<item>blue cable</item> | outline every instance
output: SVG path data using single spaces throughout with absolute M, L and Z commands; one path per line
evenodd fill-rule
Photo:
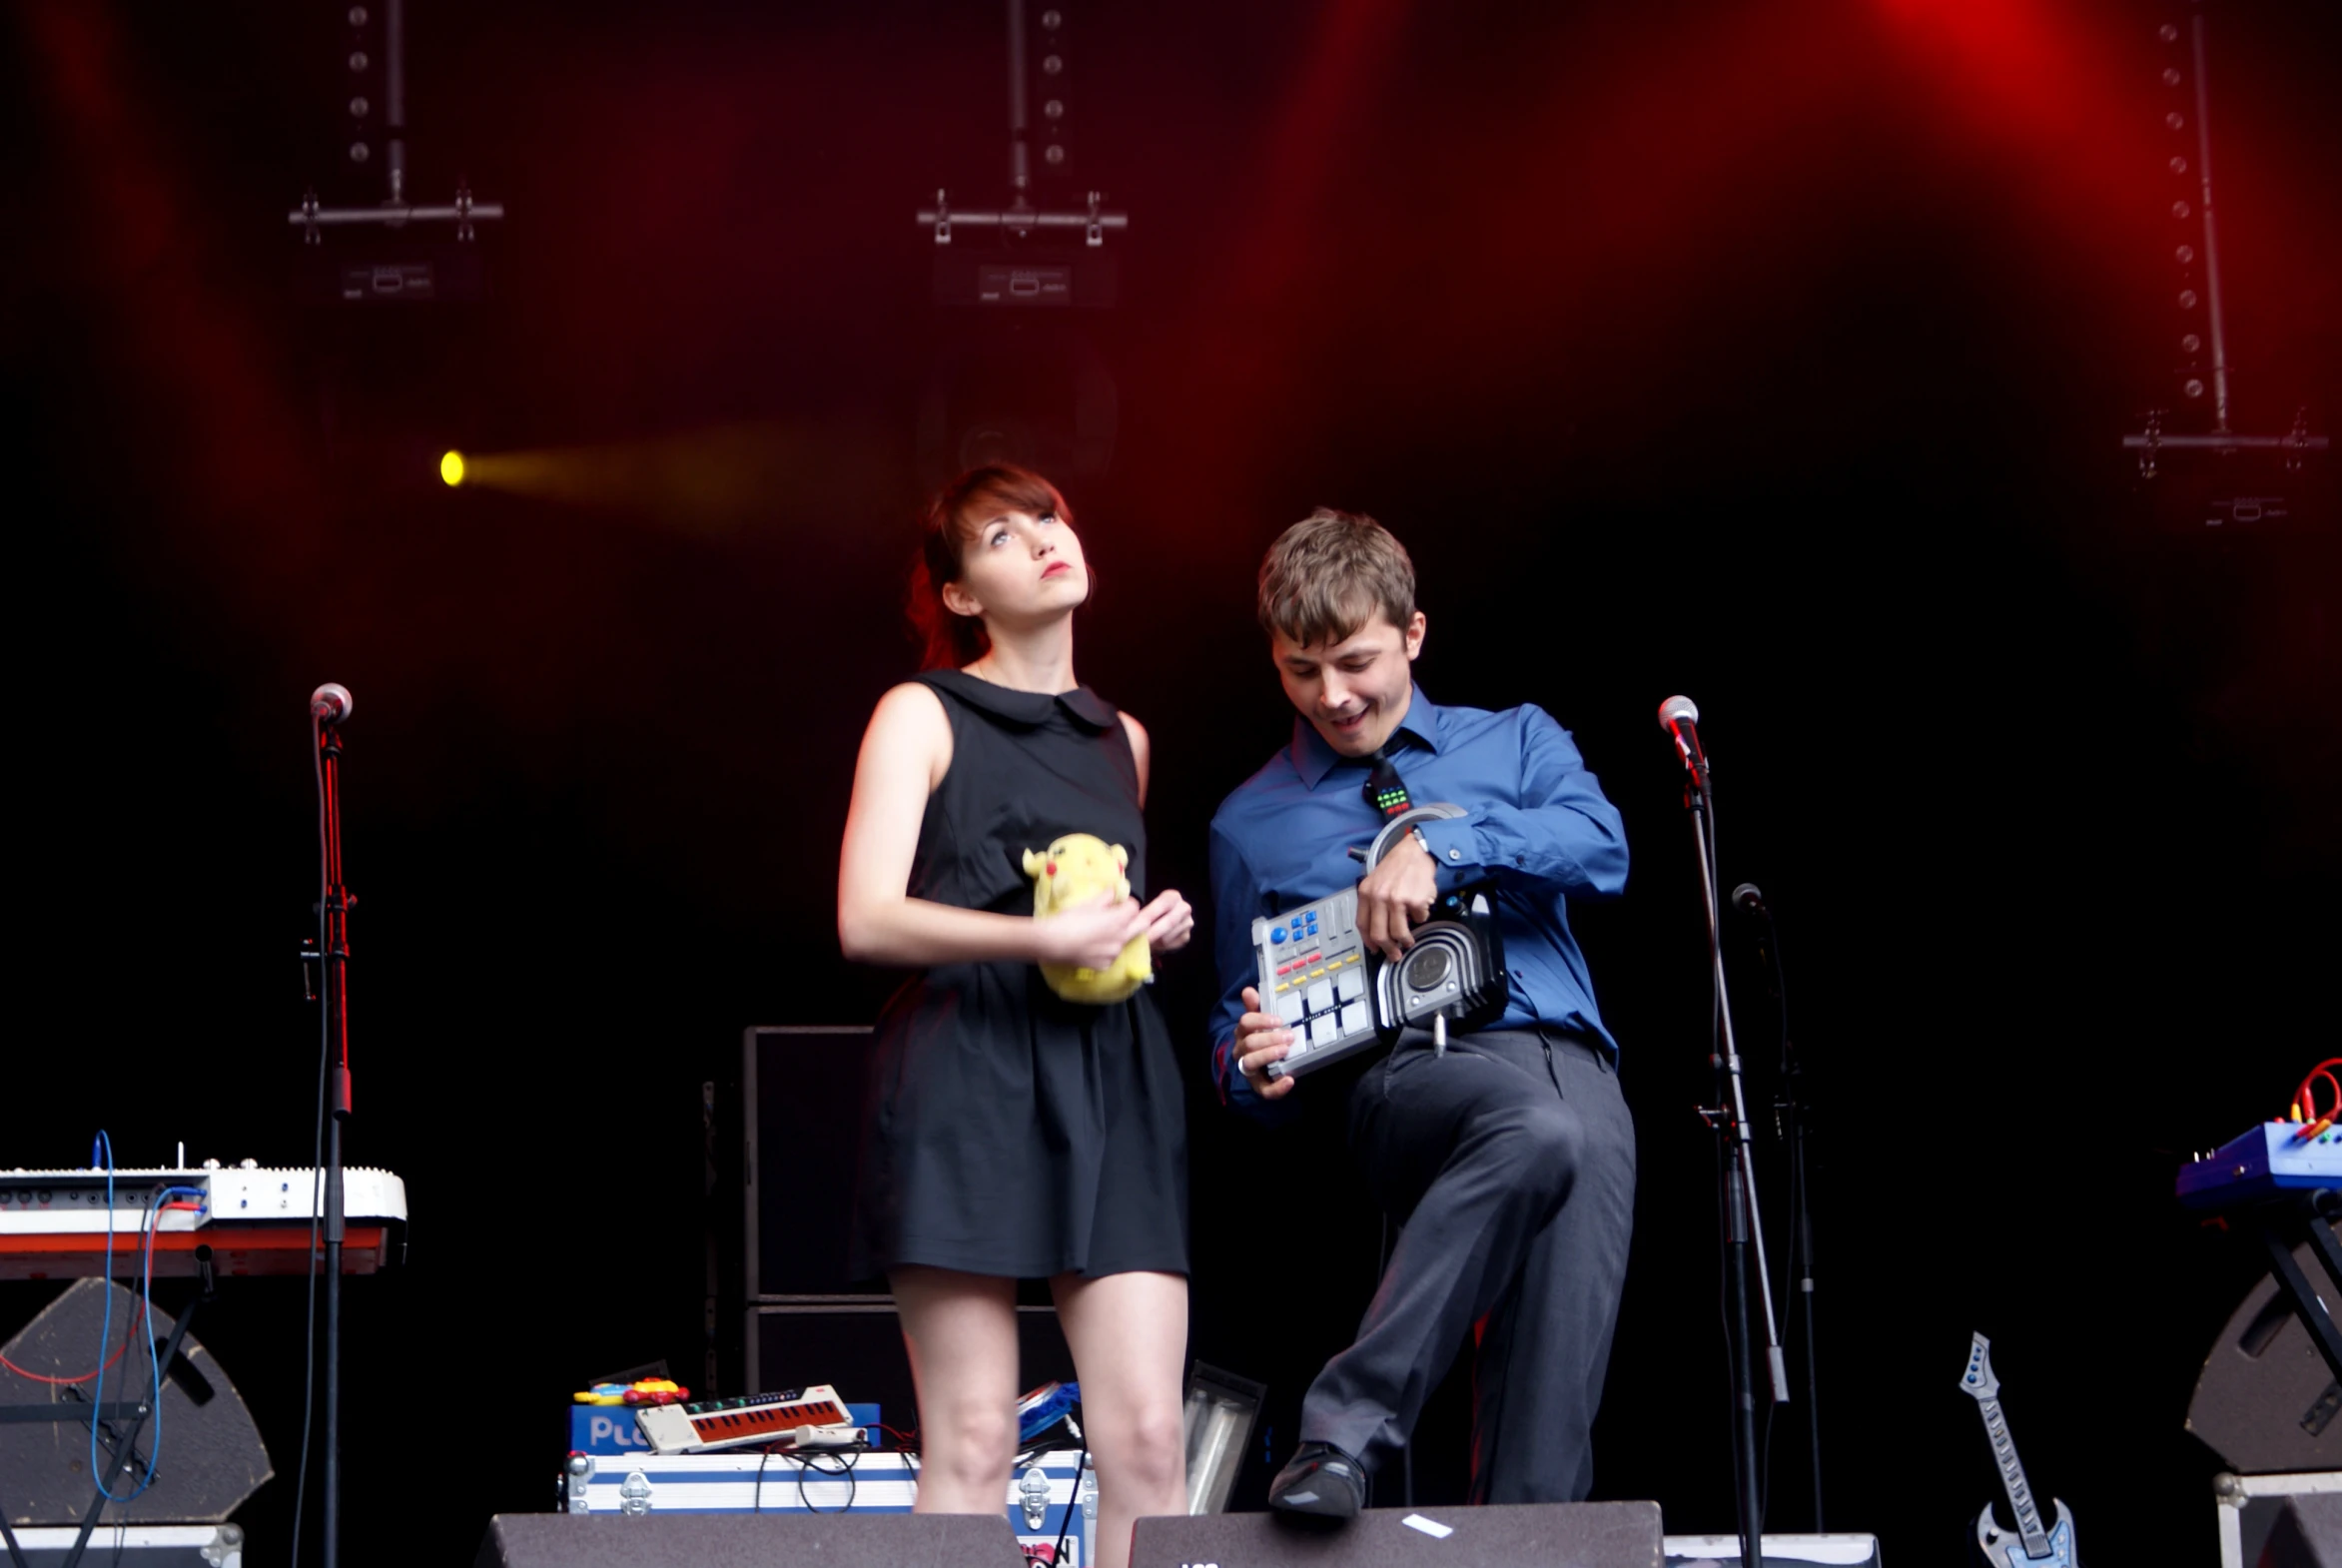
M 104 1294 L 97 1389 L 93 1404 L 89 1443 L 90 1472 L 101 1495 L 109 1502 L 128 1502 L 140 1496 L 151 1485 L 159 1458 L 161 1439 L 160 1361 L 153 1337 L 151 1291 L 153 1239 L 163 1206 L 173 1194 L 205 1198 L 203 1189 L 180 1186 L 160 1187 L 147 1207 L 141 1227 L 145 1234 L 142 1271 L 142 1299 L 150 1362 L 150 1411 L 154 1431 L 146 1473 L 135 1489 L 119 1497 L 108 1487 L 108 1472 L 98 1461 L 98 1438 L 105 1398 L 107 1360 L 106 1345 L 111 1335 L 112 1268 L 115 1186 L 114 1159 L 109 1136 L 101 1130 L 92 1144 L 92 1164 L 105 1170 L 107 1180 L 107 1221 L 104 1271 Z
M 150 1403 L 152 1433 L 148 1467 L 137 1488 L 119 1501 L 134 1500 L 150 1487 L 158 1464 L 162 1444 L 163 1404 L 160 1385 L 162 1370 L 154 1338 L 151 1296 L 153 1246 L 163 1206 L 176 1194 L 203 1200 L 207 1195 L 203 1189 L 184 1186 L 167 1186 L 158 1190 L 145 1216 L 142 1279 L 143 1316 L 147 1326 L 146 1337 L 150 1355 L 152 1397 Z
M 111 1300 L 113 1292 L 111 1267 L 114 1229 L 114 1159 L 108 1134 L 101 1129 L 93 1141 L 91 1163 L 104 1169 L 107 1177 L 105 1264 L 101 1277 L 104 1282 L 104 1305 L 100 1342 L 97 1353 L 99 1364 L 96 1394 L 93 1403 L 89 1442 L 90 1471 L 102 1495 L 114 1501 L 97 1460 L 98 1431 L 104 1402 L 107 1360 L 106 1345 L 110 1337 Z

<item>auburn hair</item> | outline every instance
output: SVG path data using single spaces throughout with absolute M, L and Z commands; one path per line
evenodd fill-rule
M 1270 547 L 1260 566 L 1256 611 L 1263 630 L 1303 647 L 1342 641 L 1368 622 L 1378 608 L 1395 628 L 1406 628 L 1416 611 L 1414 567 L 1404 546 L 1372 517 L 1322 507 L 1285 530 Z
M 980 617 L 956 613 L 943 601 L 942 588 L 963 576 L 965 548 L 974 537 L 978 507 L 988 504 L 1039 516 L 1050 515 L 1071 526 L 1074 519 L 1061 493 L 1048 479 L 1020 465 L 1001 461 L 970 468 L 935 493 L 920 513 L 920 548 L 911 571 L 906 607 L 913 632 L 922 644 L 921 669 L 961 668 L 987 653 L 991 642 Z

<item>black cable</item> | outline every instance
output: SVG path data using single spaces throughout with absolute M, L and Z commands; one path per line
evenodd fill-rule
M 855 1473 L 857 1454 L 834 1450 L 796 1456 L 798 1464 L 797 1492 L 800 1505 L 807 1513 L 844 1513 L 851 1510 L 858 1496 L 858 1480 Z M 812 1504 L 805 1491 L 806 1473 L 810 1469 L 832 1477 L 843 1476 L 848 1482 L 847 1500 L 838 1508 L 830 1510 L 819 1509 Z M 815 1460 L 822 1457 L 838 1460 L 839 1469 L 830 1470 L 816 1464 Z
M 858 1499 L 858 1479 L 856 1467 L 862 1449 L 842 1450 L 810 1450 L 803 1453 L 783 1451 L 773 1445 L 761 1449 L 752 1498 L 752 1514 L 761 1515 L 761 1496 L 765 1473 L 771 1459 L 777 1455 L 796 1465 L 798 1503 L 803 1512 L 818 1514 L 836 1514 L 850 1511 Z M 812 1503 L 805 1490 L 806 1472 L 809 1468 L 822 1475 L 845 1478 L 849 1484 L 846 1501 L 837 1509 L 821 1509 Z M 814 1462 L 822 1457 L 837 1460 L 839 1468 L 830 1469 Z
M 1085 1444 L 1079 1455 L 1070 1494 L 1061 1521 L 1061 1530 L 1053 1551 L 1052 1564 L 1059 1565 L 1063 1564 L 1065 1543 L 1071 1527 L 1071 1522 L 1081 1505 L 1082 1479 L 1088 1467 L 1090 1455 Z
M 4 1512 L 0 1512 L 0 1541 L 4 1541 L 13 1568 L 29 1568 L 29 1564 Z

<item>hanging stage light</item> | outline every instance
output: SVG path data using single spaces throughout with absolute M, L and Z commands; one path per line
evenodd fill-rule
M 2202 0 L 2191 0 L 2186 27 L 2166 21 L 2156 33 L 2169 52 L 2160 80 L 2175 97 L 2163 121 L 2176 140 L 2164 166 L 2178 184 L 2169 211 L 2179 230 L 2170 254 L 2179 271 L 2173 301 L 2180 315 L 2178 386 L 2183 413 L 2151 408 L 2143 430 L 2122 436 L 2122 448 L 2136 455 L 2138 475 L 2172 519 L 2190 527 L 2277 522 L 2296 516 L 2308 496 L 2324 501 L 2330 438 L 2311 429 L 2310 409 L 2300 404 L 2286 433 L 2251 434 L 2236 430 L 2214 212 L 2205 13 Z
M 923 390 L 918 415 L 918 458 L 922 481 L 933 483 L 978 463 L 1010 459 L 1068 477 L 1101 475 L 1111 459 L 1120 420 L 1116 383 L 1080 313 L 1103 313 L 1119 303 L 1118 259 L 1107 250 L 1107 236 L 1127 233 L 1129 214 L 1107 209 L 1099 190 L 1072 198 L 1067 13 L 1062 5 L 1045 5 L 1034 29 L 1027 26 L 1028 0 L 1007 0 L 1010 201 L 997 210 L 954 208 L 944 190 L 916 218 L 933 242 L 932 298 L 943 337 Z
M 464 480 L 466 464 L 462 453 L 448 449 L 439 459 L 438 471 L 443 483 L 450 487 L 460 485 Z
M 486 283 L 475 241 L 475 225 L 503 219 L 503 204 L 475 200 L 467 184 L 459 182 L 451 203 L 415 205 L 406 193 L 404 0 L 381 0 L 380 5 L 354 4 L 347 9 L 348 134 L 347 167 L 355 174 L 376 165 L 376 140 L 381 139 L 385 197 L 375 205 L 336 206 L 323 203 L 313 187 L 288 215 L 289 224 L 302 232 L 305 245 L 304 292 L 318 301 L 374 304 L 480 298 Z M 356 228 L 364 237 L 362 251 L 325 255 L 322 232 L 328 228 Z M 453 224 L 453 245 L 415 239 L 440 224 Z

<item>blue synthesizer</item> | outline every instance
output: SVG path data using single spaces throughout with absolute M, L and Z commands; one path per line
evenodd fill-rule
M 2342 1125 L 2317 1131 L 2317 1125 L 2280 1121 L 2262 1124 L 2179 1171 L 2175 1187 L 2180 1202 L 2190 1208 L 2209 1209 L 2235 1206 L 2292 1191 L 2342 1187 Z

